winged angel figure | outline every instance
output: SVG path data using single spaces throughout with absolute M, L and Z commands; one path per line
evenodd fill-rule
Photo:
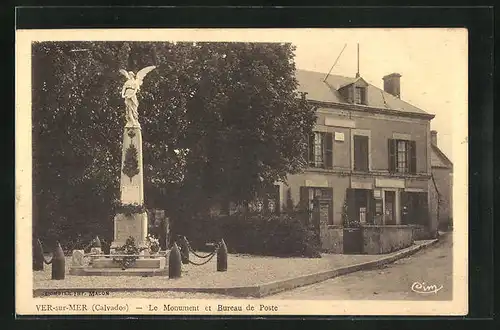
M 121 95 L 125 102 L 126 108 L 126 113 L 127 127 L 135 127 L 139 126 L 138 115 L 138 105 L 137 92 L 139 92 L 143 82 L 144 77 L 151 71 L 157 67 L 155 66 L 149 66 L 139 70 L 136 75 L 131 71 L 128 72 L 123 69 L 120 69 L 119 72 L 124 75 L 127 79 L 123 86 L 122 90 Z

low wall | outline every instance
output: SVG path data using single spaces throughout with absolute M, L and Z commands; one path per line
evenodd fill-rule
M 340 226 L 322 226 L 320 229 L 321 245 L 321 249 L 326 252 L 330 253 L 334 253 L 343 254 L 343 228 Z
M 361 226 L 363 242 L 363 254 L 381 254 L 388 253 L 408 247 L 413 244 L 413 227 L 402 225 L 385 225 L 383 226 L 375 225 L 365 226 Z
M 419 225 L 410 225 L 413 229 L 414 240 L 428 240 L 436 238 L 436 234 L 435 232 L 431 232 L 429 228 L 425 226 Z

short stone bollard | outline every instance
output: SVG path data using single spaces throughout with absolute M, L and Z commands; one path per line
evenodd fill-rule
M 63 280 L 65 277 L 65 257 L 62 249 L 60 244 L 58 243 L 57 242 L 57 246 L 53 254 L 53 255 L 52 259 L 50 263 L 52 264 L 52 280 Z
M 222 239 L 219 247 L 217 251 L 217 271 L 227 271 L 227 262 L 228 254 L 227 247 L 223 239 Z
M 181 276 L 181 255 L 179 251 L 179 249 L 176 243 L 174 242 L 173 246 L 169 254 L 168 267 L 168 272 L 169 278 L 180 278 Z
M 185 236 L 181 236 L 179 242 L 179 246 L 180 250 L 181 260 L 183 264 L 189 264 L 189 248 L 187 239 Z
M 43 249 L 41 243 L 39 239 L 36 239 L 38 240 L 34 243 L 33 258 L 33 271 L 43 271 L 44 269 L 44 262 L 45 262 L 43 253 Z
M 92 245 L 93 248 L 97 248 L 101 249 L 102 247 L 101 241 L 100 240 L 98 236 L 95 236 L 97 237 L 93 240 Z

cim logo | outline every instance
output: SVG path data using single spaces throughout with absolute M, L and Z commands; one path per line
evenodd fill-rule
M 433 284 L 432 285 L 428 285 L 424 282 L 420 283 L 421 282 L 414 282 L 411 287 L 411 290 L 417 293 L 423 294 L 427 294 L 436 293 L 442 289 L 443 287 L 442 285 L 438 286 Z

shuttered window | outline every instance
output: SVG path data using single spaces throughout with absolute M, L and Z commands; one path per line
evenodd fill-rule
M 409 173 L 416 174 L 416 145 L 415 141 L 388 139 L 388 166 L 389 172 L 394 173 Z
M 353 140 L 354 138 L 354 170 L 359 171 L 363 171 L 367 172 L 369 169 L 369 138 L 366 136 L 362 136 L 354 135 Z
M 328 132 L 315 132 L 309 137 L 308 152 L 308 165 L 311 167 L 332 169 L 333 165 L 333 134 Z

